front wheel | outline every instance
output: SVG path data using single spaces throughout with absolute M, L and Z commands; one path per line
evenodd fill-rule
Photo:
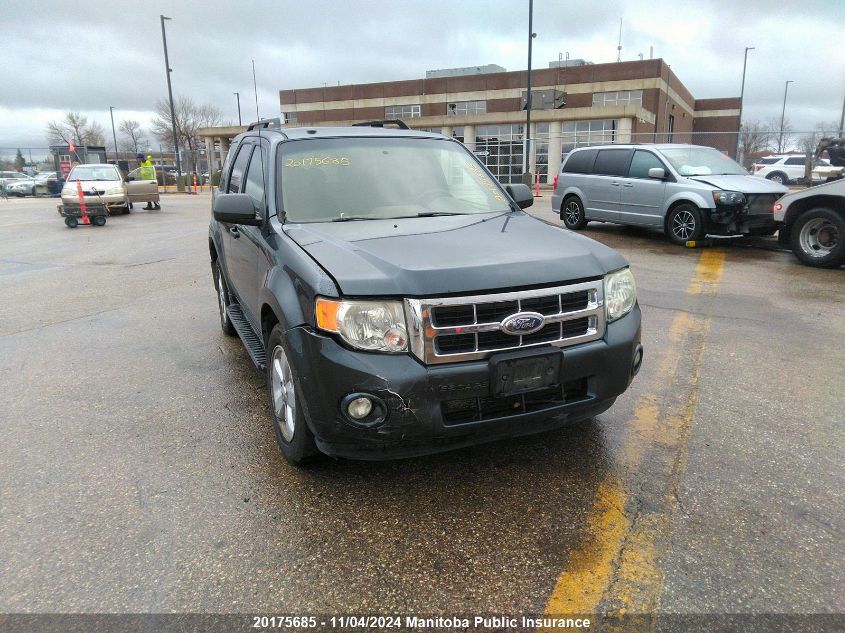
M 588 222 L 585 216 L 584 208 L 579 198 L 572 196 L 565 200 L 562 207 L 560 216 L 565 226 L 571 230 L 579 230 L 585 228 Z
M 666 225 L 668 238 L 674 243 L 680 245 L 684 245 L 689 241 L 696 241 L 702 239 L 704 235 L 704 230 L 702 218 L 700 210 L 692 204 L 681 204 L 672 209 L 668 216 Z
M 817 267 L 836 267 L 845 261 L 845 220 L 842 215 L 829 208 L 814 208 L 803 213 L 793 224 L 790 237 L 792 251 L 801 262 L 807 265 Z
M 319 454 L 299 402 L 295 383 L 294 372 L 283 339 L 282 328 L 278 325 L 274 325 L 267 342 L 268 357 L 267 368 L 267 383 L 270 400 L 274 432 L 280 449 L 287 460 L 296 465 L 305 464 Z

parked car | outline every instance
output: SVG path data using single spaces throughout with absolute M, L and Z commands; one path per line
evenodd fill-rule
M 788 194 L 779 199 L 774 206 L 774 218 L 779 224 L 779 241 L 790 246 L 793 252 L 802 263 L 818 267 L 836 267 L 845 263 L 845 180 L 841 179 Z
M 751 174 L 783 185 L 805 179 L 806 155 L 787 154 L 789 155 L 774 155 L 761 158 L 751 165 Z M 830 167 L 830 163 L 824 159 L 816 159 L 816 165 L 824 167 Z
M 640 316 L 633 277 L 623 256 L 606 246 L 539 221 L 521 210 L 534 202 L 527 185 L 502 186 L 460 142 L 439 134 L 379 127 L 262 129 L 255 123 L 233 140 L 212 205 L 208 246 L 222 329 L 227 335 L 239 334 L 255 364 L 265 372 L 273 425 L 280 449 L 291 462 L 300 463 L 317 453 L 363 459 L 406 457 L 452 449 L 490 440 L 539 432 L 598 415 L 626 390 L 641 365 Z
M 29 176 L 21 172 L 9 171 L 0 171 L 0 190 L 6 191 L 8 185 L 19 180 L 25 180 L 30 178 Z
M 149 195 L 149 183 L 145 181 L 124 181 L 116 166 L 111 164 L 84 164 L 73 167 L 61 190 L 62 205 L 74 209 L 80 207 L 79 192 L 80 188 L 85 202 L 104 205 L 110 214 L 117 212 L 128 212 L 130 201 L 145 200 L 144 196 Z
M 16 179 L 7 185 L 6 190 L 9 195 L 22 196 L 35 196 L 41 194 L 49 194 L 56 181 L 56 172 L 40 172 L 34 176 L 22 179 Z
M 681 244 L 702 239 L 706 235 L 771 235 L 777 230 L 771 213 L 774 201 L 789 190 L 784 186 L 749 176 L 741 166 L 722 153 L 710 147 L 675 144 L 609 145 L 578 148 L 569 153 L 561 168 L 552 197 L 552 210 L 559 214 L 566 227 L 575 230 L 583 229 L 591 220 L 663 229 L 671 241 Z

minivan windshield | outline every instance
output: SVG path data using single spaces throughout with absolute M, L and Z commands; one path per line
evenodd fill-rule
M 435 215 L 457 215 L 502 212 L 510 210 L 510 204 L 497 183 L 463 146 L 448 139 L 395 137 L 344 137 L 283 142 L 280 152 L 280 179 L 282 207 L 288 222 L 304 223 L 353 220 L 391 219 Z
M 682 176 L 724 175 L 749 175 L 742 167 L 728 156 L 715 149 L 706 147 L 679 147 L 659 150 Z
M 82 181 L 119 181 L 120 177 L 117 171 L 114 167 L 109 165 L 105 166 L 93 165 L 81 165 L 73 168 L 68 177 L 69 181 L 81 180 Z

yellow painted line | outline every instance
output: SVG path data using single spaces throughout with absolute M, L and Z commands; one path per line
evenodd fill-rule
M 572 614 L 593 615 L 611 583 L 616 593 L 615 602 L 622 605 L 620 613 L 633 610 L 643 612 L 654 606 L 662 584 L 654 538 L 667 527 L 668 517 L 665 512 L 657 511 L 636 517 L 636 524 L 626 512 L 627 496 L 623 485 L 614 474 L 609 474 L 599 486 L 594 503 L 587 516 L 584 538 L 577 549 L 573 550 L 548 599 L 545 611 L 546 616 Z M 624 470 L 631 470 L 640 462 L 645 448 L 655 444 L 669 447 L 676 453 L 670 471 L 665 474 L 673 488 L 683 466 L 686 441 L 697 401 L 697 390 L 693 388 L 681 402 L 663 403 L 655 396 L 673 383 L 685 354 L 693 353 L 693 386 L 697 385 L 704 336 L 709 328 L 709 319 L 681 311 L 674 318 L 668 332 L 667 343 L 658 360 L 653 380 L 656 388 L 648 390 L 637 402 L 633 418 L 628 427 L 628 439 L 622 458 Z M 687 291 L 689 295 L 716 294 L 723 271 L 725 253 L 718 250 L 704 250 L 701 254 Z M 686 343 L 693 333 L 702 343 L 692 350 Z

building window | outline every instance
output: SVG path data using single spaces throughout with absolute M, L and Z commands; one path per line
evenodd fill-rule
M 296 112 L 286 112 L 282 114 L 283 118 L 283 122 L 285 125 L 290 124 L 294 124 L 298 122 L 298 117 Z
M 519 124 L 505 124 L 503 125 L 484 125 L 476 127 L 476 141 L 474 153 L 501 183 L 521 183 L 523 152 L 524 126 Z
M 450 103 L 447 106 L 447 116 L 465 116 L 486 113 L 486 101 L 469 101 Z
M 674 126 L 674 115 L 669 115 L 668 119 L 667 138 L 667 142 L 671 143 L 673 138 Z
M 411 105 L 399 105 L 387 106 L 385 109 L 385 119 L 421 118 L 421 107 L 418 103 Z
M 562 141 L 561 145 L 562 155 L 577 147 L 600 144 L 610 144 L 615 142 L 616 124 L 615 118 L 606 120 L 566 121 L 562 123 Z
M 592 106 L 597 107 L 624 105 L 642 105 L 642 90 L 631 90 L 627 91 L 617 91 L 593 93 Z

